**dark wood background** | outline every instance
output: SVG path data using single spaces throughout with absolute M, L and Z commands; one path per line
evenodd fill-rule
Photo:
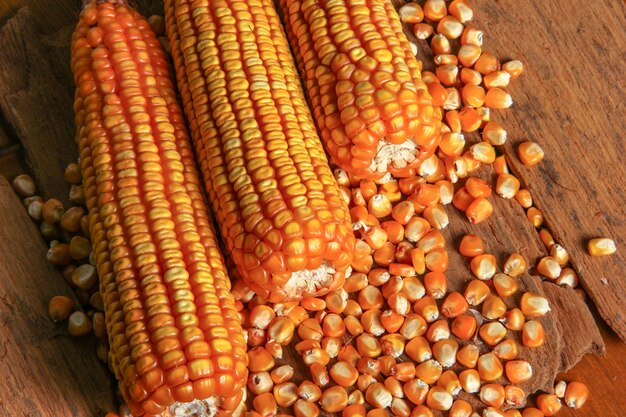
M 580 412 L 563 411 L 558 415 L 604 417 L 622 415 L 626 402 L 622 391 L 626 369 L 626 345 L 618 338 L 626 339 L 626 248 L 625 244 L 626 170 L 623 162 L 625 121 L 626 8 L 623 1 L 549 0 L 474 0 L 475 24 L 486 32 L 484 48 L 502 59 L 521 59 L 527 68 L 523 76 L 512 83 L 513 108 L 492 113 L 509 131 L 509 143 L 503 148 L 513 171 L 532 192 L 536 204 L 545 214 L 547 227 L 568 251 L 588 293 L 591 312 L 568 292 L 526 277 L 525 285 L 545 292 L 558 306 L 546 324 L 554 337 L 535 359 L 536 386 L 549 386 L 554 374 L 573 365 L 584 352 L 602 350 L 592 320 L 597 323 L 606 347 L 606 356 L 587 355 L 569 372 L 559 377 L 587 382 L 592 393 L 589 401 Z M 102 416 L 113 407 L 113 383 L 105 367 L 96 359 L 91 338 L 77 342 L 66 335 L 63 327 L 49 322 L 45 309 L 50 297 L 70 291 L 58 272 L 44 262 L 46 247 L 5 181 L 0 178 L 0 379 L 0 416 Z M 69 0 L 0 0 L 0 174 L 9 178 L 26 171 L 35 175 L 42 195 L 64 197 L 68 189 L 62 178 L 63 167 L 76 158 L 72 112 L 73 85 L 69 65 L 69 39 L 80 2 Z M 461 284 L 470 274 L 454 248 L 464 233 L 478 233 L 501 261 L 509 252 L 521 251 L 533 262 L 546 253 L 517 203 L 493 198 L 496 211 L 490 220 L 472 228 L 452 207 L 449 211 L 452 223 L 445 233 L 450 245 L 452 286 Z M 529 169 L 520 164 L 515 154 L 516 145 L 528 137 L 540 143 L 547 155 L 539 166 Z M 588 237 L 611 236 L 618 244 L 618 253 L 608 258 L 591 258 L 585 250 Z M 159 13 L 160 2 L 136 1 L 143 14 Z

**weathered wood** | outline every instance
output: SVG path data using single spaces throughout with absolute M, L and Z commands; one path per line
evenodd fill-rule
M 3 121 L 0 113 L 0 149 L 3 149 L 9 146 L 14 143 L 13 139 L 7 130 L 8 129 L 4 126 L 3 125 Z
M 613 331 L 604 323 L 600 323 L 601 334 L 606 344 L 607 350 L 605 357 L 594 355 L 586 355 L 571 371 L 559 376 L 559 380 L 572 381 L 581 381 L 589 387 L 590 393 L 587 403 L 580 410 L 573 410 L 564 406 L 558 414 L 559 417 L 598 417 L 621 416 L 626 408 L 626 396 L 624 396 L 624 379 L 626 350 L 625 345 Z
M 93 338 L 73 339 L 66 333 L 66 323 L 53 324 L 47 314 L 47 301 L 55 295 L 72 293 L 60 273 L 45 260 L 46 247 L 37 230 L 6 180 L 0 176 L 0 218 L 2 222 L 0 229 L 0 251 L 3 255 L 3 260 L 0 264 L 0 367 L 2 374 L 0 381 L 0 417 L 35 416 L 45 417 L 49 416 L 102 417 L 105 412 L 113 409 L 113 385 L 105 365 L 96 358 Z
M 30 13 L 24 7 L 0 31 L 0 78 L 0 108 L 5 119 L 20 140 L 24 149 L 27 162 L 36 176 L 40 193 L 46 197 L 55 196 L 68 203 L 68 185 L 63 181 L 59 181 L 53 173 L 62 171 L 67 164 L 76 160 L 77 150 L 73 143 L 74 132 L 73 119 L 68 116 L 68 110 L 73 108 L 73 86 L 69 69 L 69 32 L 64 31 L 66 42 L 51 44 L 45 41 L 36 30 Z
M 500 57 L 521 59 L 527 65 L 524 74 L 509 87 L 515 103 L 511 110 L 494 113 L 494 118 L 502 123 L 510 133 L 505 151 L 514 172 L 531 190 L 537 207 L 544 212 L 546 223 L 557 241 L 568 250 L 585 289 L 593 300 L 602 316 L 621 338 L 626 341 L 626 224 L 626 166 L 623 160 L 625 145 L 623 135 L 626 130 L 626 93 L 624 86 L 626 35 L 626 6 L 624 1 L 591 3 L 585 0 L 528 2 L 505 0 L 495 2 L 475 0 L 476 24 L 485 30 L 485 49 Z M 546 158 L 533 169 L 521 165 L 515 153 L 518 144 L 528 138 L 537 141 L 546 151 Z M 602 236 L 611 237 L 617 242 L 618 252 L 611 257 L 593 258 L 586 253 L 587 239 Z
M 22 173 L 28 172 L 28 168 L 24 160 L 22 152 L 18 148 L 14 147 L 16 145 L 11 145 L 10 147 L 0 150 L 0 175 L 10 180 L 11 180 L 16 176 Z

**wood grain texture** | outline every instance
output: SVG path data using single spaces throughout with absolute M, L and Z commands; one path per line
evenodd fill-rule
M 559 376 L 559 380 L 584 382 L 589 388 L 590 394 L 587 402 L 580 410 L 573 410 L 565 407 L 559 412 L 558 417 L 622 417 L 626 408 L 626 397 L 624 393 L 624 387 L 626 367 L 625 361 L 626 353 L 625 345 L 619 338 L 604 322 L 600 324 L 601 333 L 607 348 L 606 356 L 587 355 L 570 371 Z
M 623 136 L 626 129 L 626 91 L 624 87 L 626 67 L 626 5 L 624 1 L 590 2 L 583 0 L 548 0 L 539 2 L 512 0 L 475 0 L 476 25 L 485 30 L 485 43 L 483 47 L 500 57 L 520 59 L 526 66 L 525 73 L 508 88 L 514 99 L 514 106 L 509 110 L 495 113 L 495 119 L 502 122 L 509 132 L 509 140 L 504 149 L 514 173 L 531 189 L 537 207 L 544 212 L 547 225 L 557 241 L 569 251 L 583 286 L 593 300 L 602 316 L 621 338 L 626 341 L 626 225 L 626 166 L 623 161 L 625 142 Z M 529 139 L 537 141 L 546 151 L 546 158 L 534 168 L 523 167 L 516 155 L 517 144 Z M 611 257 L 593 258 L 587 254 L 586 242 L 593 237 L 612 237 L 616 242 L 619 251 Z
M 45 39 L 37 31 L 31 15 L 24 7 L 0 29 L 0 76 L 0 108 L 4 118 L 22 144 L 26 161 L 33 171 L 41 174 L 37 178 L 39 192 L 48 196 L 55 196 L 68 203 L 69 186 L 63 181 L 59 181 L 53 173 L 62 171 L 67 164 L 76 160 L 78 152 L 73 142 L 74 134 L 73 118 L 68 118 L 68 109 L 73 109 L 73 84 L 69 64 L 69 46 L 70 32 L 62 30 L 58 38 Z
M 0 417 L 50 417 L 55 416 L 100 417 L 113 407 L 113 387 L 107 368 L 94 356 L 94 339 L 87 338 L 80 340 L 71 338 L 65 329 L 66 323 L 53 324 L 47 314 L 47 301 L 55 295 L 72 294 L 60 273 L 45 260 L 46 246 L 24 208 L 5 179 L 0 176 L 0 218 L 2 222 L 0 229 L 0 253 L 4 254 L 0 265 L 0 367 L 2 374 L 0 381 Z

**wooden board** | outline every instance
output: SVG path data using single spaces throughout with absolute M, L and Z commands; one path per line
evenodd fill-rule
M 623 154 L 626 149 L 623 133 L 626 129 L 626 92 L 624 86 L 626 35 L 626 6 L 624 1 L 590 2 L 584 0 L 527 2 L 516 0 L 501 0 L 496 3 L 484 0 L 476 2 L 476 24 L 485 31 L 485 49 L 500 57 L 520 59 L 526 64 L 526 72 L 508 88 L 514 98 L 513 109 L 495 113 L 495 119 L 502 122 L 509 132 L 509 140 L 504 149 L 514 173 L 530 188 L 538 208 L 544 212 L 547 226 L 554 236 L 569 252 L 584 287 L 609 325 L 626 341 L 626 225 L 626 166 L 623 161 Z M 533 169 L 520 164 L 515 152 L 518 144 L 530 138 L 539 143 L 547 153 L 545 159 Z M 586 242 L 593 237 L 612 237 L 616 242 L 619 251 L 611 257 L 593 258 L 587 254 Z
M 73 144 L 74 132 L 73 119 L 67 117 L 67 110 L 73 108 L 73 83 L 69 66 L 69 46 L 70 32 L 66 29 L 61 31 L 58 38 L 44 39 L 37 30 L 33 18 L 26 8 L 23 8 L 0 29 L 0 42 L 3 46 L 0 50 L 0 109 L 5 119 L 22 144 L 26 161 L 33 171 L 43 173 L 36 178 L 39 191 L 44 194 L 62 199 L 67 206 L 69 187 L 64 181 L 58 181 L 54 173 L 62 171 L 69 162 L 75 162 L 78 154 L 77 147 Z
M 72 294 L 60 273 L 45 260 L 46 246 L 38 235 L 38 231 L 6 180 L 0 176 L 0 218 L 2 222 L 0 229 L 0 253 L 4 254 L 0 267 L 0 366 L 2 377 L 0 381 L 0 417 L 45 417 L 60 416 L 85 417 L 89 416 L 100 417 L 113 408 L 113 385 L 106 366 L 97 359 L 93 339 L 76 340 L 67 335 L 66 323 L 55 325 L 49 318 L 47 312 L 47 301 L 55 295 Z

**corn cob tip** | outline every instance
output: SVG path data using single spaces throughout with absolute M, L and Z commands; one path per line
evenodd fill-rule
M 163 414 L 168 417 L 213 417 L 218 414 L 220 405 L 218 397 L 214 396 L 203 400 L 194 400 L 191 402 L 176 402 L 169 407 L 168 413 Z
M 332 284 L 333 276 L 336 271 L 328 261 L 324 261 L 321 266 L 316 269 L 312 270 L 307 269 L 292 273 L 290 278 L 285 287 L 286 292 L 290 298 L 297 298 L 305 294 L 313 294 L 318 292 L 322 289 L 327 288 Z
M 190 402 L 174 402 L 162 415 L 162 417 L 215 417 L 222 411 L 223 401 L 219 396 L 212 396 L 206 399 L 200 400 L 195 399 Z M 242 391 L 243 396 L 238 406 L 232 413 L 231 417 L 242 416 L 245 408 L 246 395 L 246 391 L 245 387 Z
M 401 144 L 393 144 L 382 138 L 378 144 L 376 155 L 372 162 L 369 169 L 377 174 L 383 174 L 387 173 L 390 166 L 397 169 L 401 169 L 406 167 L 412 163 L 416 158 L 419 151 L 417 144 L 410 138 Z

